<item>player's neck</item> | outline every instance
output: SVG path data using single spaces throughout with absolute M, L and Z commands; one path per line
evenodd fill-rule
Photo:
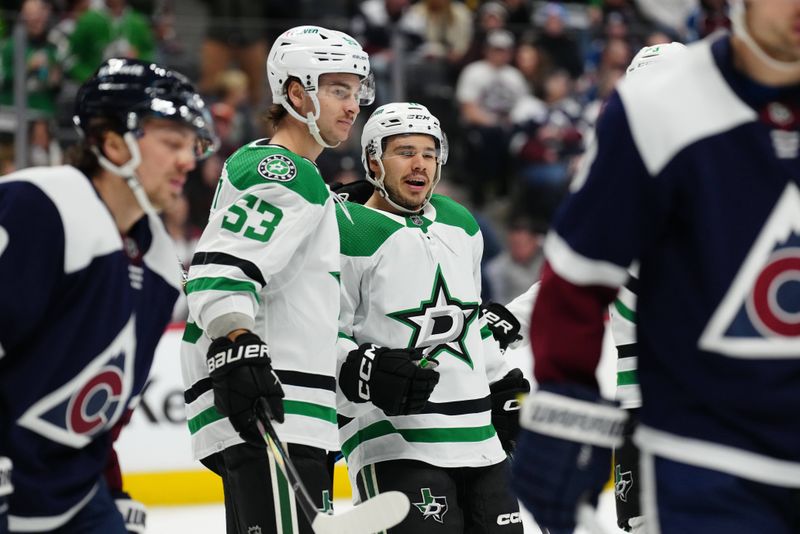
M 731 44 L 733 52 L 733 59 L 736 69 L 743 73 L 755 81 L 766 86 L 777 87 L 795 85 L 800 84 L 800 66 L 789 69 L 778 69 L 773 67 L 766 63 L 751 50 L 744 41 L 735 36 L 731 36 Z
M 306 125 L 287 117 L 280 125 L 276 132 L 270 140 L 271 143 L 283 146 L 292 152 L 313 161 L 321 154 L 323 147 L 316 142 L 309 132 Z
M 114 219 L 119 232 L 126 235 L 134 224 L 144 215 L 144 211 L 139 204 L 131 190 L 122 178 L 105 171 L 92 178 L 92 182 L 99 195 Z

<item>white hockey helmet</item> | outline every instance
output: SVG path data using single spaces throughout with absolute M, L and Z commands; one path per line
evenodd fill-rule
M 744 0 L 729 0 L 729 17 L 731 21 L 733 34 L 738 38 L 764 63 L 774 70 L 783 71 L 791 71 L 800 68 L 800 61 L 784 61 L 776 59 L 767 54 L 764 50 L 753 38 L 750 34 L 747 28 L 745 17 L 746 6 Z
M 324 147 L 333 147 L 339 145 L 329 145 L 321 137 L 316 122 L 319 117 L 320 109 L 317 93 L 320 75 L 328 73 L 348 73 L 358 75 L 361 79 L 361 85 L 358 96 L 360 105 L 369 105 L 374 101 L 375 89 L 368 56 L 357 41 L 345 33 L 316 26 L 299 26 L 288 30 L 274 41 L 267 60 L 267 74 L 272 93 L 273 102 L 281 105 L 295 118 L 307 124 L 309 131 L 317 142 Z M 292 77 L 296 78 L 302 85 L 314 104 L 314 112 L 302 117 L 292 106 L 286 94 L 286 82 Z
M 363 129 L 361 140 L 362 150 L 362 162 L 365 169 L 367 178 L 379 191 L 381 195 L 391 205 L 402 212 L 411 213 L 416 212 L 399 205 L 391 199 L 384 185 L 385 171 L 381 158 L 382 158 L 385 139 L 392 136 L 406 134 L 422 134 L 432 136 L 436 142 L 437 167 L 432 186 L 420 208 L 427 204 L 436 186 L 441 178 L 441 168 L 446 163 L 449 150 L 447 138 L 441 128 L 439 120 L 424 106 L 416 103 L 405 102 L 385 104 L 374 111 L 367 121 Z M 375 160 L 379 166 L 380 176 L 373 176 L 369 166 L 369 159 Z
M 626 70 L 626 77 L 629 77 L 639 72 L 647 66 L 665 61 L 670 61 L 685 52 L 687 48 L 684 44 L 677 42 L 666 43 L 643 47 L 635 56 Z

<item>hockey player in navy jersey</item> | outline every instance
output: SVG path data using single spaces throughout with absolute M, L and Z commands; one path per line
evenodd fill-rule
M 548 260 L 533 313 L 531 337 L 539 390 L 523 403 L 513 486 L 539 524 L 556 532 L 570 532 L 585 502 L 594 503 L 609 475 L 610 448 L 621 443 L 625 412 L 599 396 L 594 373 L 600 355 L 604 313 L 634 261 L 640 262 L 637 311 L 642 416 L 634 438 L 641 451 L 644 512 L 647 532 L 797 533 L 800 490 L 800 275 L 800 2 L 784 0 L 739 1 L 732 2 L 733 36 L 718 35 L 689 47 L 678 63 L 622 82 L 608 103 L 597 127 L 597 137 L 545 244 Z
M 14 461 L 8 526 L 11 532 L 40 532 L 116 534 L 143 530 L 143 513 L 121 494 L 119 468 L 112 465 L 108 483 L 103 474 L 115 456 L 110 455 L 112 436 L 135 405 L 147 378 L 157 342 L 163 333 L 181 286 L 181 273 L 170 239 L 156 213 L 179 196 L 187 174 L 212 146 L 213 127 L 203 102 L 186 78 L 158 65 L 135 60 L 108 59 L 80 89 L 76 98 L 75 122 L 83 137 L 73 166 L 23 169 L 0 178 L 0 427 L 0 454 Z

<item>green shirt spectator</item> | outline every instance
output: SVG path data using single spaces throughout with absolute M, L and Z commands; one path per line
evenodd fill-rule
M 147 18 L 125 6 L 124 2 L 107 0 L 108 9 L 87 11 L 77 21 L 75 29 L 70 38 L 70 56 L 67 63 L 67 73 L 74 81 L 83 82 L 91 76 L 104 59 L 112 57 L 127 57 L 153 61 L 155 53 L 155 40 Z

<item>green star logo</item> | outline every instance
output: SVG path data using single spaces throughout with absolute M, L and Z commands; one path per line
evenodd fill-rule
M 258 166 L 258 172 L 266 179 L 284 182 L 292 180 L 297 175 L 297 169 L 295 163 L 287 156 L 280 154 L 273 154 L 261 160 Z
M 404 324 L 413 330 L 408 344 L 408 348 L 419 347 L 426 349 L 427 359 L 436 359 L 440 353 L 446 352 L 458 358 L 472 368 L 473 364 L 465 342 L 470 326 L 478 314 L 479 306 L 477 302 L 464 302 L 452 296 L 441 270 L 438 265 L 430 298 L 421 302 L 419 307 L 387 314 L 389 317 Z

